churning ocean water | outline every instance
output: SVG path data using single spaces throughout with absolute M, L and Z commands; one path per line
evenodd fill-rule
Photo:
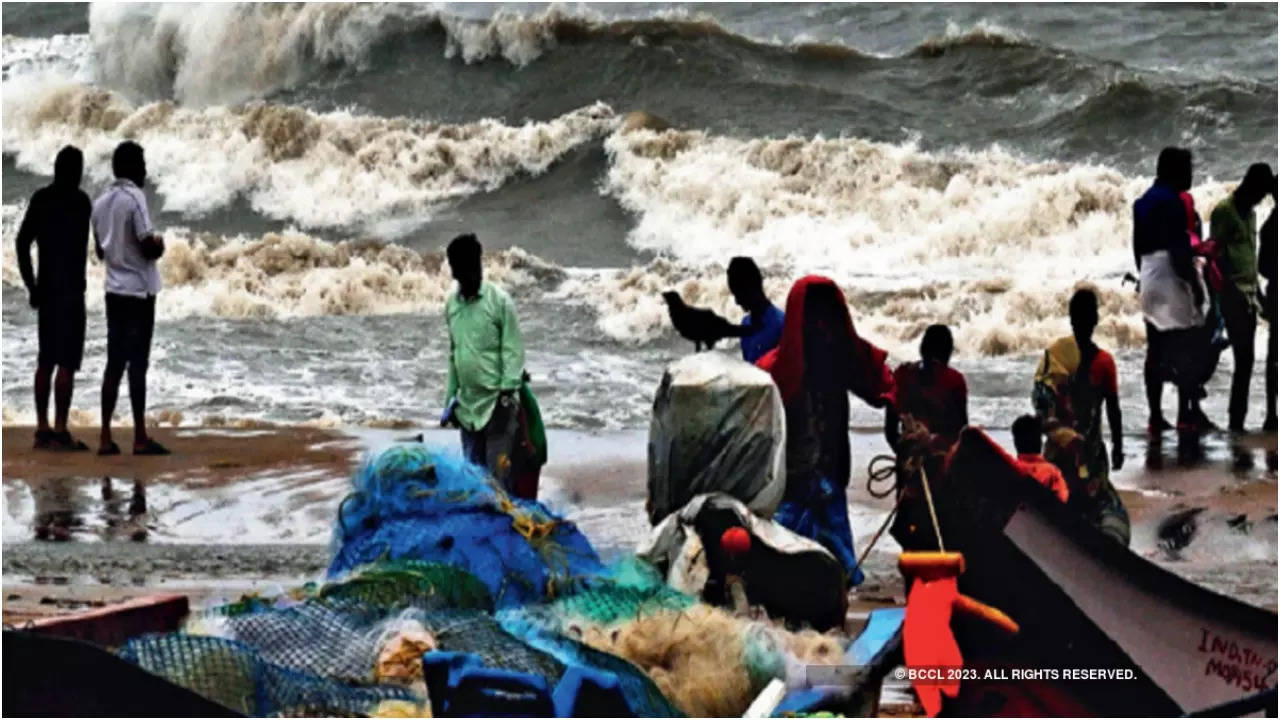
M 1066 300 L 1078 282 L 1095 284 L 1103 304 L 1099 340 L 1119 356 L 1127 427 L 1135 432 L 1145 420 L 1139 377 L 1143 327 L 1134 290 L 1120 281 L 1131 268 L 1131 203 L 1148 186 L 1160 147 L 1182 144 L 1196 153 L 1196 202 L 1204 215 L 1253 161 L 1277 161 L 1277 10 L 1275 5 L 847 5 L 370 5 L 6 4 L 3 9 L 3 404 L 5 422 L 30 420 L 35 324 L 15 265 L 13 238 L 30 192 L 48 181 L 55 151 L 70 142 L 86 151 L 86 189 L 93 195 L 110 181 L 110 150 L 125 137 L 146 147 L 152 212 L 168 240 L 149 398 L 154 412 L 182 422 L 428 425 L 442 407 L 447 343 L 439 314 L 451 284 L 441 250 L 457 232 L 475 231 L 487 248 L 487 275 L 516 297 L 535 381 L 549 425 L 581 429 L 641 428 L 665 363 L 692 349 L 670 331 L 659 293 L 674 287 L 692 302 L 738 317 L 724 282 L 724 266 L 733 254 L 754 255 L 776 303 L 800 274 L 826 272 L 845 287 L 859 331 L 905 361 L 928 323 L 948 322 L 958 338 L 955 364 L 969 375 L 974 422 L 1003 428 L 1025 409 L 1035 357 L 1050 340 L 1067 332 Z M 105 354 L 100 265 L 90 265 L 88 345 L 77 405 L 96 426 L 97 382 Z M 1227 359 L 1210 389 L 1209 411 L 1224 420 Z M 634 110 L 663 117 L 671 130 L 623 129 Z M 863 408 L 853 423 L 874 427 L 877 415 Z

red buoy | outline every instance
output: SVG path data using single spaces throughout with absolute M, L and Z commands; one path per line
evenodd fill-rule
M 741 527 L 733 527 L 726 530 L 722 535 L 720 541 L 722 550 L 731 558 L 738 557 L 746 554 L 750 550 L 751 544 L 751 538 L 747 531 Z

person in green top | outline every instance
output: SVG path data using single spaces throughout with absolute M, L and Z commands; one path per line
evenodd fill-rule
M 502 289 L 482 280 L 482 246 L 473 234 L 464 234 L 452 240 L 447 249 L 447 258 L 459 289 L 447 299 L 445 310 L 450 346 L 444 424 L 459 427 L 464 454 L 472 462 L 486 467 L 503 486 L 519 497 L 536 497 L 537 463 L 521 398 L 524 383 L 525 351 L 512 299 Z M 534 474 L 530 488 L 529 477 L 531 466 Z
M 1272 199 L 1272 210 L 1259 231 L 1259 274 L 1267 280 L 1267 285 L 1263 298 L 1263 315 L 1268 325 L 1268 348 L 1266 364 L 1266 404 L 1267 410 L 1263 430 L 1273 432 L 1277 430 L 1277 338 L 1276 333 L 1277 311 L 1276 283 L 1277 205 L 1277 186 L 1274 176 L 1269 192 Z
M 1233 193 L 1215 206 L 1211 215 L 1211 235 L 1223 248 L 1223 273 L 1227 279 L 1222 295 L 1222 310 L 1233 352 L 1234 363 L 1229 406 L 1229 429 L 1233 432 L 1243 432 L 1248 400 L 1248 393 L 1254 361 L 1254 342 L 1259 307 L 1258 292 L 1258 269 L 1255 231 L 1254 208 L 1265 196 L 1275 181 L 1270 165 L 1258 163 L 1249 167 L 1245 177 Z

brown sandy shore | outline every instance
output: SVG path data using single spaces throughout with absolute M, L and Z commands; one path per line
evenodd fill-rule
M 357 438 L 331 430 L 292 427 L 245 430 L 152 428 L 153 436 L 174 451 L 170 456 L 134 457 L 125 441 L 132 436 L 128 430 L 118 438 L 125 454 L 103 458 L 96 454 L 96 431 L 74 427 L 71 432 L 93 446 L 89 452 L 57 452 L 32 450 L 33 428 L 14 425 L 3 429 L 3 477 L 6 494 L 20 485 L 30 488 L 38 507 L 66 508 L 75 518 L 49 519 L 50 512 L 36 512 L 36 525 L 53 527 L 52 540 L 58 540 L 58 526 L 72 524 L 70 539 L 85 534 L 113 542 L 9 542 L 11 534 L 5 533 L 3 622 L 13 623 L 158 592 L 179 592 L 190 596 L 195 607 L 236 594 L 295 584 L 320 572 L 326 561 L 324 545 L 281 543 L 239 545 L 233 535 L 225 543 L 169 544 L 152 537 L 140 542 L 124 542 L 131 532 L 111 536 L 111 524 L 136 529 L 122 511 L 92 532 L 76 533 L 96 513 L 62 501 L 69 488 L 111 477 L 124 506 L 129 501 L 131 480 L 149 488 L 166 487 L 197 493 L 290 474 L 300 480 L 281 484 L 293 503 L 308 496 L 307 486 L 322 478 L 343 479 L 349 477 L 363 445 Z M 314 500 L 328 499 L 317 492 Z
M 3 428 L 3 481 L 8 522 L 19 515 L 32 525 L 47 524 L 48 508 L 64 509 L 68 495 L 78 498 L 67 542 L 35 541 L 33 528 L 6 527 L 3 560 L 4 622 L 15 622 L 157 591 L 188 593 L 196 605 L 297 584 L 320 575 L 327 561 L 326 542 L 334 511 L 362 450 L 409 433 L 281 427 L 234 430 L 222 428 L 155 429 L 155 436 L 176 452 L 166 457 L 99 457 L 92 452 L 64 453 L 31 450 L 31 427 Z M 1246 468 L 1222 446 L 1210 446 L 1203 461 L 1180 464 L 1175 448 L 1144 448 L 1116 478 L 1134 525 L 1134 550 L 1193 580 L 1260 605 L 1275 608 L 1275 437 L 1249 440 L 1251 465 Z M 599 436 L 564 434 L 546 471 L 562 500 L 581 509 L 574 518 L 595 543 L 601 533 L 632 546 L 647 527 L 642 510 L 645 489 L 643 435 Z M 1223 557 L 1235 563 L 1224 578 L 1214 561 L 1212 546 L 1171 563 L 1155 549 L 1155 527 L 1170 514 L 1186 508 L 1204 508 L 1205 526 L 1211 529 L 1238 515 L 1246 516 L 1255 536 L 1271 534 L 1271 545 L 1250 548 L 1243 558 Z M 867 582 L 854 596 L 853 614 L 902 599 L 890 553 L 872 553 Z M 859 549 L 890 503 L 870 500 L 857 477 L 849 487 Z M 132 480 L 147 488 L 149 507 L 146 538 L 128 539 L 139 526 L 125 511 Z M 870 458 L 880 440 L 854 434 L 855 457 Z M 97 499 L 103 477 L 110 477 L 116 504 Z M 72 429 L 86 441 L 97 440 L 91 429 Z M 442 442 L 454 441 L 452 434 L 430 438 Z M 26 514 L 13 510 L 28 501 Z M 1223 553 L 1241 553 L 1236 545 Z
M 89 428 L 71 428 L 72 434 L 91 446 L 88 452 L 58 452 L 32 449 L 33 428 L 29 426 L 5 426 L 3 430 L 3 477 L 33 481 L 63 477 L 125 477 L 183 483 L 194 487 L 230 483 L 253 474 L 284 468 L 314 468 L 344 474 L 350 472 L 359 443 L 355 438 L 331 430 L 291 427 L 248 430 L 151 428 L 150 434 L 175 452 L 171 455 L 138 457 L 131 454 L 132 430 L 122 429 L 115 438 L 124 452 L 120 455 L 103 457 L 97 455 L 97 431 Z

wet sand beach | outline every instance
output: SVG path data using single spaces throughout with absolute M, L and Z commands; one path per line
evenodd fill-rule
M 42 480 L 47 478 L 116 476 L 180 483 L 193 487 L 221 485 L 263 472 L 284 469 L 295 471 L 311 467 L 341 474 L 349 469 L 352 453 L 357 448 L 353 439 L 337 432 L 307 428 L 281 428 L 233 429 L 213 427 L 195 428 L 151 428 L 148 433 L 175 452 L 171 455 L 138 457 L 131 454 L 132 428 L 121 428 L 113 435 L 123 454 L 105 457 L 96 455 L 98 434 L 96 428 L 70 428 L 71 433 L 91 447 L 88 452 L 59 452 L 32 449 L 33 428 L 29 426 L 6 426 L 3 430 L 4 479 Z
M 235 430 L 220 428 L 160 429 L 155 435 L 176 452 L 161 458 L 100 458 L 92 453 L 54 453 L 30 450 L 30 427 L 5 427 L 3 472 L 4 526 L 3 583 L 6 623 L 150 592 L 187 592 L 197 607 L 250 592 L 271 592 L 321 577 L 326 565 L 333 518 L 362 454 L 407 437 L 407 430 L 341 430 L 284 427 Z M 1276 447 L 1274 437 L 1257 436 L 1234 447 L 1223 437 L 1211 437 L 1191 448 L 1173 442 L 1153 447 L 1130 437 L 1127 466 L 1113 476 L 1133 519 L 1132 551 L 1215 591 L 1264 607 L 1276 608 Z M 644 511 L 646 434 L 641 431 L 606 433 L 551 431 L 551 460 L 544 472 L 541 499 L 576 522 L 606 560 L 627 552 L 650 530 Z M 858 550 L 863 549 L 891 506 L 891 499 L 875 500 L 865 490 L 865 463 L 884 449 L 884 439 L 869 433 L 852 434 L 856 470 L 849 489 L 851 521 Z M 853 593 L 852 614 L 903 600 L 895 564 L 897 545 L 886 534 L 866 561 L 867 582 Z M 1195 510 L 1184 548 L 1161 543 L 1159 528 L 1173 515 Z M 456 448 L 455 433 L 429 430 L 424 440 L 434 447 Z M 134 500 L 140 486 L 145 497 L 145 511 Z M 1008 444 L 1007 433 L 996 431 L 996 440 Z

